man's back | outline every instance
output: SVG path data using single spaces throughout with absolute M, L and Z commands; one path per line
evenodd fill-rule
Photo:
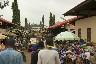
M 59 56 L 57 51 L 53 50 L 43 49 L 45 50 L 41 50 L 38 55 L 38 64 L 60 64 Z
M 20 53 L 16 51 L 11 48 L 7 48 L 6 50 L 0 52 L 0 64 L 23 64 L 23 59 L 21 53 Z

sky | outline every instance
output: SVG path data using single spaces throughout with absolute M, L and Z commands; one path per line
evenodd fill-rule
M 28 19 L 28 23 L 29 21 L 32 25 L 32 23 L 39 24 L 42 19 L 43 13 L 45 17 L 45 25 L 47 25 L 48 27 L 49 21 L 50 12 L 53 12 L 51 13 L 55 14 L 56 18 L 56 22 L 60 21 L 64 21 L 59 17 L 64 17 L 62 14 L 66 12 L 83 1 L 85 0 L 16 0 L 18 1 L 18 5 L 20 10 L 20 13 L 21 17 L 20 15 L 21 25 L 24 26 L 25 25 L 24 21 L 26 17 Z M 10 1 L 9 6 L 5 7 L 2 11 L 0 8 L 0 15 L 4 15 L 2 17 L 7 20 L 10 21 L 12 21 L 12 8 L 11 10 L 12 2 L 15 0 L 8 0 Z M 65 17 L 67 19 L 70 17 Z M 0 1 L 4 1 L 2 0 L 0 0 Z

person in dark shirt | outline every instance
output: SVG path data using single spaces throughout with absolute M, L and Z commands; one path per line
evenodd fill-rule
M 36 47 L 35 45 L 33 50 L 32 48 L 31 57 L 31 64 L 37 64 L 38 58 L 38 54 L 41 48 L 42 50 L 44 48 L 44 44 L 41 40 L 37 45 L 36 43 Z M 37 47 L 38 45 L 38 49 Z

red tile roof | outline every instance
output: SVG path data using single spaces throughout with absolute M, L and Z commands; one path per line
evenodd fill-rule
M 6 23 L 13 24 L 13 23 L 4 19 L 0 17 L 0 22 L 5 22 Z
M 58 27 L 61 27 L 67 24 L 67 23 L 71 24 L 71 23 L 76 21 L 77 20 L 84 17 L 80 16 L 77 16 L 79 17 L 70 18 L 72 19 L 65 20 L 62 22 L 58 22 L 54 25 L 49 27 L 48 29 L 54 29 Z

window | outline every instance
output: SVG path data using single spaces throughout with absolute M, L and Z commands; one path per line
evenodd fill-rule
M 90 42 L 91 42 L 91 28 L 87 28 L 87 41 Z
M 75 31 L 71 32 L 75 34 Z
M 78 37 L 81 38 L 81 28 L 79 28 L 78 31 Z

